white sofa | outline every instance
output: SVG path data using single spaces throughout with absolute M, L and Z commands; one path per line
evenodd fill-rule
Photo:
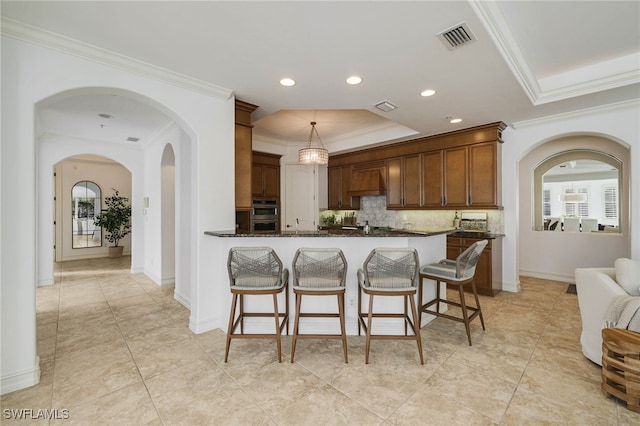
M 613 268 L 579 268 L 575 270 L 575 276 L 578 299 L 582 323 L 581 343 L 583 354 L 589 359 L 600 366 L 602 362 L 602 337 L 601 332 L 605 315 L 610 305 L 616 297 L 628 295 L 640 296 L 640 261 L 628 259 L 617 259 Z

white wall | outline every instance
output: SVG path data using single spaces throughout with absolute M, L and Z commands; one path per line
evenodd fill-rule
M 537 146 L 525 155 L 520 161 L 519 178 L 520 212 L 519 221 L 520 274 L 524 275 L 570 282 L 574 282 L 574 270 L 578 267 L 603 267 L 612 266 L 616 258 L 630 256 L 630 234 L 628 226 L 621 225 L 621 233 L 582 233 L 539 231 L 534 230 L 533 221 L 534 208 L 533 197 L 533 172 L 536 166 L 549 157 L 559 152 L 575 149 L 596 150 L 610 154 L 622 161 L 622 181 L 620 186 L 623 190 L 620 195 L 621 224 L 628 222 L 629 197 L 626 189 L 629 176 L 629 154 L 626 146 L 603 137 L 587 136 L 572 136 L 552 140 Z
M 53 191 L 53 185 L 41 185 L 38 162 L 43 154 L 38 152 L 35 130 L 35 113 L 38 103 L 69 91 L 102 88 L 103 92 L 118 92 L 135 98 L 159 109 L 173 119 L 181 128 L 180 142 L 191 142 L 183 151 L 188 157 L 181 160 L 180 199 L 186 210 L 182 215 L 181 240 L 177 243 L 189 256 L 182 259 L 183 265 L 178 265 L 191 283 L 191 329 L 200 332 L 217 327 L 213 286 L 209 279 L 212 253 L 203 243 L 205 229 L 231 229 L 234 223 L 234 189 L 225 178 L 233 175 L 234 99 L 214 95 L 214 90 L 203 95 L 174 81 L 170 83 L 125 71 L 118 65 L 102 65 L 101 59 L 89 60 L 2 36 L 2 109 L 3 113 L 1 159 L 2 188 L 1 219 L 2 285 L 1 394 L 36 384 L 39 379 L 39 363 L 36 351 L 35 290 L 41 268 L 47 256 L 52 260 L 52 244 L 36 249 L 44 241 L 52 242 L 51 214 L 40 221 L 37 213 L 42 206 L 51 205 L 50 198 L 43 202 L 40 196 Z M 135 166 L 133 158 L 119 161 L 132 172 L 132 189 L 133 227 L 142 222 L 142 210 L 139 206 L 144 196 L 144 172 Z M 134 234 L 132 244 L 132 264 L 136 256 L 136 238 Z M 63 157 L 87 152 L 81 148 Z M 143 268 L 142 262 L 135 261 L 137 267 Z
M 121 165 L 113 162 L 72 158 L 68 160 L 64 160 L 56 165 L 56 185 L 59 189 L 56 196 L 56 225 L 58 237 L 56 239 L 56 251 L 61 255 L 57 257 L 57 261 L 61 261 L 108 256 L 108 248 L 111 244 L 106 239 L 103 230 L 103 245 L 99 247 L 77 248 L 72 248 L 72 213 L 71 190 L 76 183 L 87 180 L 96 183 L 101 189 L 102 208 L 107 207 L 104 203 L 105 198 L 113 195 L 113 188 L 118 189 L 120 196 L 131 199 L 131 173 Z M 120 241 L 119 245 L 123 246 L 125 254 L 131 254 L 131 233 Z M 41 198 L 41 206 L 47 202 Z M 44 284 L 40 280 L 39 285 Z
M 533 182 L 529 172 L 530 164 L 523 164 L 523 160 L 527 154 L 545 142 L 572 135 L 592 135 L 601 136 L 619 143 L 621 147 L 629 147 L 629 160 L 625 167 L 629 174 L 628 200 L 629 220 L 628 237 L 630 242 L 630 256 L 636 259 L 640 258 L 640 227 L 633 225 L 640 222 L 640 211 L 638 204 L 640 197 L 640 185 L 634 183 L 640 180 L 640 122 L 640 102 L 634 101 L 597 109 L 582 111 L 551 118 L 518 123 L 503 132 L 504 143 L 502 152 L 503 200 L 505 215 L 505 237 L 503 243 L 503 285 L 505 289 L 515 291 L 519 289 L 519 275 L 522 262 L 526 263 L 528 258 L 535 257 L 556 242 L 552 241 L 525 243 L 522 238 L 523 224 L 530 225 L 530 193 Z M 549 261 L 527 266 L 534 273 L 548 273 L 566 276 L 573 273 L 570 268 L 577 264 L 577 258 L 571 253 L 580 253 L 586 245 L 584 240 L 563 242 L 564 248 L 554 263 Z M 589 254 L 596 256 L 604 251 L 599 246 L 601 240 L 588 243 Z M 597 266 L 601 261 L 590 258 L 589 266 Z M 550 235 L 545 238 L 554 238 Z

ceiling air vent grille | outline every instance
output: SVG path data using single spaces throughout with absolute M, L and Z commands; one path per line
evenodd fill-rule
M 468 44 L 476 40 L 475 36 L 466 23 L 467 22 L 462 23 L 457 25 L 442 32 L 437 34 L 437 36 L 445 45 L 450 51 L 464 45 Z

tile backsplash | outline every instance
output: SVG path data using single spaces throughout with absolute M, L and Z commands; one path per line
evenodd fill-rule
M 358 224 L 364 224 L 367 220 L 371 226 L 386 226 L 394 228 L 428 229 L 452 227 L 456 210 L 387 210 L 386 205 L 386 196 L 362 196 L 360 202 L 361 206 L 361 210 L 332 210 L 322 211 L 320 216 L 337 215 L 344 217 L 355 212 L 356 218 Z M 496 233 L 503 233 L 504 229 L 504 210 L 486 210 L 488 218 L 488 231 Z M 464 210 L 457 210 L 459 214 Z

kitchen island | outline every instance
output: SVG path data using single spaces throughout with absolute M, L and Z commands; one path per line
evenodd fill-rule
M 446 257 L 446 236 L 455 229 L 408 230 L 372 229 L 368 235 L 360 229 L 335 229 L 312 231 L 287 231 L 256 233 L 236 233 L 232 231 L 209 231 L 205 232 L 215 256 L 209 269 L 211 273 L 210 305 L 202 307 L 208 310 L 215 307 L 215 316 L 211 320 L 217 324 L 200 324 L 201 328 L 220 328 L 226 331 L 231 299 L 227 266 L 227 258 L 230 247 L 239 246 L 267 246 L 273 248 L 282 261 L 284 266 L 291 271 L 293 258 L 297 249 L 303 247 L 332 247 L 339 248 L 344 252 L 348 265 L 346 282 L 345 309 L 347 335 L 358 335 L 357 318 L 357 304 L 358 284 L 356 274 L 374 247 L 411 247 L 417 250 L 420 264 L 436 262 Z M 300 327 L 304 333 L 339 333 L 339 325 L 336 319 L 312 318 L 302 318 Z M 304 310 L 319 312 L 337 312 L 335 297 L 304 298 Z M 404 334 L 404 327 L 402 321 L 397 319 L 378 318 L 375 326 L 380 334 Z M 397 298 L 379 298 L 374 301 L 378 312 L 403 312 L 402 297 Z M 248 309 L 268 312 L 273 309 L 270 297 L 248 297 L 245 303 Z M 272 332 L 273 322 L 250 318 L 245 321 L 245 329 L 250 332 Z M 435 284 L 430 285 L 425 281 L 424 296 L 426 301 L 435 296 Z M 290 297 L 290 314 L 292 319 L 295 312 L 294 297 Z M 435 318 L 430 315 L 422 315 L 422 326 Z M 364 294 L 363 304 L 369 302 Z M 441 291 L 446 294 L 444 283 Z M 281 295 L 280 303 L 284 303 L 284 299 Z M 290 320 L 290 331 L 294 325 Z M 289 292 L 292 293 L 290 278 Z

